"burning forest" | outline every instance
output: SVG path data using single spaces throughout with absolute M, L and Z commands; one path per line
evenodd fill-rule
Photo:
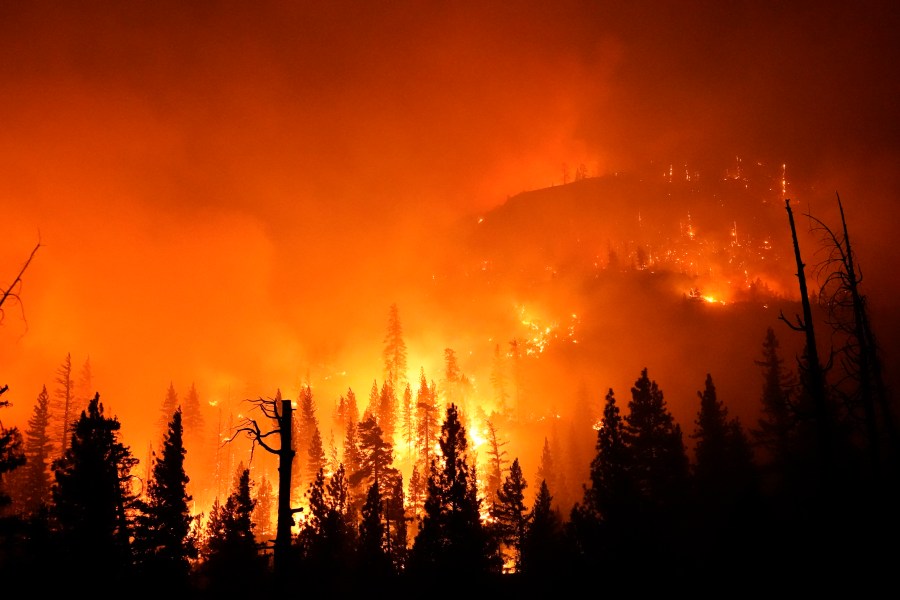
M 0 13 L 0 104 L 9 117 L 0 137 L 0 203 L 7 218 L 0 259 L 0 581 L 33 587 L 44 572 L 67 590 L 145 589 L 155 594 L 290 592 L 419 594 L 424 587 L 521 595 L 606 578 L 612 590 L 633 589 L 639 580 L 659 590 L 798 584 L 824 589 L 843 583 L 861 592 L 890 580 L 893 556 L 881 550 L 900 530 L 894 510 L 900 489 L 896 356 L 900 330 L 893 218 L 898 208 L 896 82 L 882 75 L 897 60 L 896 17 L 874 3 L 857 9 L 812 5 L 609 3 L 572 1 L 550 10 L 536 1 L 498 7 L 478 5 L 366 7 L 352 3 L 182 6 L 6 6 Z

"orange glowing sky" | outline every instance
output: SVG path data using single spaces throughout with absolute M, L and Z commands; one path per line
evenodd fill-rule
M 77 368 L 89 356 L 102 401 L 129 429 L 156 415 L 170 381 L 183 393 L 195 381 L 205 400 L 270 397 L 278 386 L 293 395 L 307 376 L 315 383 L 349 369 L 348 382 L 362 399 L 381 372 L 380 349 L 390 303 L 399 304 L 414 372 L 439 366 L 444 347 L 464 344 L 466 323 L 440 314 L 428 291 L 435 266 L 452 259 L 446 241 L 451 225 L 501 205 L 511 194 L 561 183 L 563 165 L 586 164 L 591 175 L 623 171 L 653 160 L 707 164 L 747 155 L 781 163 L 817 184 L 823 206 L 840 190 L 860 231 L 856 241 L 875 290 L 887 284 L 897 254 L 891 234 L 899 190 L 899 12 L 886 2 L 528 2 L 176 2 L 6 2 L 0 5 L 0 204 L 0 277 L 7 286 L 37 242 L 43 244 L 25 275 L 20 305 L 8 305 L 0 333 L 0 381 L 11 386 L 5 424 L 23 424 L 43 383 L 52 388 L 55 371 L 69 351 Z M 887 286 L 876 305 L 895 295 Z

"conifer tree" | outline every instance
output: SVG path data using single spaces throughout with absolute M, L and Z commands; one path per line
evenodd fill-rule
M 429 385 L 423 369 L 421 369 L 419 385 L 416 398 L 417 418 L 416 446 L 419 459 L 420 471 L 424 476 L 429 470 L 433 456 L 433 447 L 440 433 L 440 427 L 436 392 L 434 384 Z
M 387 547 L 387 533 L 385 524 L 382 495 L 377 481 L 373 481 L 368 489 L 361 513 L 362 517 L 359 528 L 358 562 L 360 569 L 360 577 L 370 581 L 385 577 L 391 574 L 392 566 L 390 557 Z
M 327 461 L 321 435 L 317 426 L 313 429 L 311 439 L 307 451 L 308 455 L 307 468 L 307 472 L 317 472 L 325 468 Z
M 337 471 L 328 479 L 323 470 L 319 471 L 308 491 L 309 503 L 309 514 L 297 539 L 303 555 L 303 562 L 309 576 L 314 578 L 323 585 L 331 585 L 338 578 L 352 571 L 356 542 L 356 533 L 355 520 L 351 513 L 349 489 L 343 465 L 339 465 Z
M 389 309 L 387 331 L 384 340 L 383 356 L 385 381 L 394 389 L 402 389 L 407 382 L 407 348 L 403 336 L 403 330 L 399 316 L 399 310 L 397 304 L 392 304 Z
M 405 386 L 401 402 L 401 438 L 406 448 L 406 456 L 411 460 L 413 460 L 416 436 L 416 407 L 413 398 L 411 385 L 407 382 Z
M 410 568 L 415 575 L 428 577 L 440 573 L 452 573 L 469 581 L 499 571 L 500 566 L 486 530 L 480 518 L 480 501 L 477 495 L 477 479 L 474 466 L 469 463 L 466 433 L 455 405 L 449 405 L 443 425 L 439 442 L 441 455 L 432 460 L 422 523 L 416 536 L 410 556 Z
M 563 520 L 558 510 L 552 507 L 552 496 L 546 482 L 542 481 L 531 510 L 527 516 L 527 527 L 523 536 L 517 570 L 527 577 L 529 582 L 547 582 L 558 581 L 570 584 L 572 580 L 566 580 L 571 571 L 571 564 L 566 539 Z
M 426 488 L 425 477 L 420 471 L 418 465 L 414 465 L 410 477 L 408 489 L 408 504 L 410 509 L 413 527 L 416 528 L 424 509 L 424 504 L 427 492 Z M 415 529 L 413 536 L 417 530 Z
M 750 431 L 756 442 L 763 450 L 762 459 L 768 464 L 779 463 L 784 464 L 791 453 L 791 440 L 795 417 L 791 391 L 795 386 L 791 374 L 785 370 L 779 351 L 779 341 L 773 328 L 768 327 L 762 347 L 762 359 L 754 362 L 762 369 L 763 382 L 761 394 L 761 416 L 758 421 L 758 427 Z
M 54 462 L 55 480 L 52 490 L 53 506 L 52 513 L 58 536 L 58 546 L 63 557 L 60 566 L 69 578 L 89 571 L 107 582 L 125 582 L 130 573 L 131 557 L 130 539 L 132 530 L 129 515 L 136 499 L 132 484 L 132 470 L 138 462 L 131 454 L 130 449 L 119 441 L 120 423 L 116 417 L 106 417 L 97 393 L 89 404 L 88 408 L 73 425 L 72 434 L 65 454 Z
M 693 475 L 695 494 L 693 505 L 696 515 L 692 538 L 698 560 L 710 565 L 715 564 L 721 568 L 733 561 L 751 544 L 751 537 L 758 529 L 757 482 L 751 447 L 738 418 L 729 418 L 727 409 L 718 398 L 711 374 L 707 374 L 704 390 L 697 393 L 700 400 L 694 431 L 691 436 L 695 441 Z
M 630 449 L 634 478 L 640 493 L 646 502 L 662 506 L 676 501 L 685 493 L 689 472 L 689 463 L 680 426 L 675 421 L 656 382 L 651 380 L 645 367 L 632 388 L 632 398 L 629 404 L 629 413 L 625 418 L 625 440 Z
M 11 497 L 5 490 L 4 479 L 7 475 L 25 463 L 26 457 L 24 453 L 22 436 L 17 427 L 5 428 L 0 420 L 0 511 L 11 503 Z M 5 408 L 11 406 L 8 401 L 0 400 L 0 408 Z M 9 389 L 5 385 L 0 388 L 0 396 Z
M 89 356 L 85 360 L 79 372 L 78 379 L 75 385 L 75 400 L 74 405 L 73 418 L 77 418 L 81 411 L 86 409 L 95 392 L 94 386 L 93 373 Z
M 192 383 L 190 388 L 183 401 L 183 425 L 186 438 L 202 439 L 205 425 L 204 418 L 201 410 L 200 399 L 195 383 Z
M 529 517 L 525 501 L 524 491 L 527 487 L 527 483 L 523 475 L 518 458 L 515 458 L 503 483 L 496 493 L 496 499 L 490 507 L 489 512 L 494 521 L 496 534 L 501 545 L 501 551 L 508 548 L 508 553 L 504 558 L 504 564 L 511 564 L 516 566 L 516 571 L 521 559 L 521 552 Z
M 24 448 L 25 463 L 18 474 L 21 478 L 19 503 L 21 512 L 25 515 L 33 515 L 50 502 L 52 452 L 54 445 L 50 435 L 50 398 L 45 384 L 36 399 L 31 418 L 28 422 L 28 427 L 25 433 Z
M 401 475 L 393 465 L 393 449 L 391 444 L 383 438 L 381 429 L 373 415 L 368 415 L 358 426 L 358 436 L 359 466 L 357 470 L 349 476 L 353 489 L 367 490 L 371 483 L 377 480 L 382 487 L 382 495 L 386 497 L 390 494 L 395 480 Z M 359 509 L 359 501 L 354 508 Z
M 341 395 L 338 402 L 336 419 L 340 432 L 345 433 L 349 427 L 355 428 L 359 420 L 359 412 L 355 394 L 351 388 L 348 388 L 346 396 Z
M 57 457 L 64 455 L 70 440 L 72 422 L 79 417 L 76 411 L 75 386 L 72 371 L 71 353 L 67 353 L 65 358 L 57 370 L 55 381 L 57 385 L 51 407 L 53 421 L 55 425 L 57 441 Z
M 488 433 L 487 439 L 488 447 L 488 470 L 485 487 L 485 501 L 489 507 L 496 500 L 497 492 L 503 483 L 503 473 L 506 468 L 507 461 L 505 458 L 507 452 L 502 448 L 509 442 L 505 441 L 501 441 L 498 437 L 496 428 L 491 420 L 486 420 Z
M 313 439 L 314 433 L 318 427 L 318 420 L 316 414 L 316 406 L 310 385 L 304 385 L 300 392 L 297 411 L 297 416 L 294 420 L 293 447 L 298 457 L 309 457 L 309 449 Z M 312 481 L 318 470 L 310 470 L 310 465 L 308 461 L 298 460 L 298 476 L 295 482 L 295 495 L 301 488 L 301 481 L 306 480 Z
M 611 387 L 606 394 L 601 425 L 597 432 L 596 453 L 590 464 L 590 472 L 591 486 L 585 490 L 585 504 L 595 512 L 598 518 L 608 522 L 623 519 L 630 507 L 635 503 L 637 490 L 630 473 L 631 461 L 630 452 L 626 442 L 625 425 L 616 401 L 614 392 Z
M 629 476 L 635 486 L 638 501 L 634 504 L 639 514 L 628 520 L 632 540 L 645 547 L 640 553 L 647 555 L 644 560 L 657 561 L 673 574 L 683 568 L 684 554 L 678 551 L 678 540 L 685 535 L 689 477 L 689 462 L 680 426 L 675 421 L 656 382 L 650 379 L 645 367 L 631 390 L 632 398 L 629 404 L 629 414 L 625 417 L 624 438 L 629 450 Z
M 540 481 L 542 480 L 547 482 L 548 488 L 555 490 L 559 488 L 559 474 L 554 453 L 551 447 L 549 439 L 545 436 L 542 449 L 539 466 L 537 472 L 536 478 Z
M 351 490 L 355 490 L 356 486 L 353 482 L 353 474 L 359 471 L 361 467 L 361 460 L 358 437 L 358 424 L 352 424 L 352 426 L 348 423 L 344 440 L 342 454 L 343 458 L 342 462 L 345 466 L 345 470 L 350 474 Z
M 378 423 L 382 430 L 384 438 L 393 445 L 395 438 L 395 433 L 397 417 L 397 401 L 394 389 L 388 380 L 382 384 L 379 394 L 377 415 Z
M 139 512 L 136 518 L 134 546 L 139 573 L 150 586 L 168 591 L 187 588 L 191 567 L 191 562 L 198 554 L 196 543 L 191 534 L 194 518 L 190 513 L 189 504 L 193 498 L 186 492 L 189 480 L 184 468 L 186 452 L 183 442 L 182 412 L 180 406 L 173 414 L 164 438 L 161 455 L 152 457 L 152 477 L 147 483 L 146 501 L 138 501 Z
M 462 377 L 462 373 L 459 367 L 455 352 L 452 348 L 444 348 L 444 368 L 443 377 L 440 382 L 443 393 L 444 405 L 454 404 L 459 407 L 461 406 L 460 388 L 460 384 Z
M 733 486 L 741 488 L 750 483 L 753 460 L 749 442 L 737 417 L 728 418 L 728 409 L 718 400 L 715 386 L 711 375 L 707 374 L 704 391 L 697 391 L 700 403 L 694 430 L 691 436 L 695 441 L 693 473 L 695 481 L 699 487 L 711 491 L 713 496 L 721 500 L 725 497 L 731 497 L 736 491 Z
M 254 501 L 255 504 L 252 518 L 254 525 L 254 535 L 257 540 L 266 541 L 273 537 L 274 532 L 272 516 L 275 509 L 276 501 L 273 490 L 271 481 L 264 472 L 258 484 Z
M 160 432 L 160 437 L 155 439 L 161 439 L 166 433 L 173 414 L 179 406 L 179 399 L 173 383 L 171 382 L 167 390 L 161 406 L 157 424 Z
M 258 553 L 254 535 L 252 515 L 255 507 L 251 489 L 250 471 L 242 463 L 238 466 L 236 480 L 224 506 L 216 498 L 208 520 L 200 570 L 203 577 L 202 587 L 209 592 L 234 594 L 255 591 L 264 580 L 267 572 L 265 563 Z
M 408 559 L 408 541 L 409 537 L 408 526 L 409 516 L 407 515 L 405 497 L 403 489 L 403 476 L 398 470 L 390 476 L 388 493 L 385 499 L 385 508 L 384 512 L 387 525 L 388 549 L 392 565 L 392 573 L 404 573 Z
M 584 571 L 594 564 L 607 564 L 613 570 L 632 563 L 636 545 L 643 541 L 635 539 L 632 523 L 639 518 L 639 504 L 638 489 L 631 475 L 631 456 L 626 440 L 624 420 L 620 413 L 613 389 L 609 388 L 606 395 L 601 420 L 596 434 L 595 455 L 590 463 L 590 483 L 584 489 L 583 500 L 573 507 L 568 527 L 578 547 L 579 569 Z

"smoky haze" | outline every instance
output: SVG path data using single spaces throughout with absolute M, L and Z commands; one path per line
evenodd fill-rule
M 437 381 L 445 347 L 456 348 L 463 368 L 486 387 L 487 359 L 494 344 L 508 342 L 522 324 L 516 311 L 527 301 L 511 286 L 473 301 L 462 277 L 455 289 L 445 284 L 474 258 L 458 247 L 458 231 L 522 192 L 560 185 L 582 165 L 590 177 L 684 166 L 716 179 L 740 159 L 785 167 L 799 206 L 834 221 L 834 193 L 842 193 L 884 346 L 894 349 L 893 221 L 897 210 L 898 174 L 898 17 L 889 3 L 649 2 L 525 2 L 507 3 L 135 2 L 113 7 L 106 3 L 5 3 L 0 9 L 0 134 L 3 279 L 10 283 L 36 242 L 41 245 L 18 290 L 22 301 L 5 306 L 0 357 L 13 405 L 3 422 L 24 425 L 41 384 L 53 389 L 56 370 L 68 352 L 76 369 L 88 358 L 106 410 L 120 417 L 126 437 L 141 449 L 170 382 L 183 394 L 195 382 L 204 403 L 295 394 L 306 380 L 317 389 L 320 412 L 327 416 L 339 393 L 352 386 L 363 406 L 373 379 L 383 380 L 381 353 L 389 305 L 397 303 L 409 347 L 411 376 L 423 368 Z M 596 402 L 613 386 L 621 399 L 649 359 L 632 339 L 589 382 Z M 684 382 L 659 378 L 662 389 L 691 400 L 714 365 L 691 364 Z M 581 297 L 557 298 L 550 320 L 581 309 Z M 743 353 L 754 357 L 765 332 L 758 332 Z M 677 361 L 686 354 L 671 348 L 657 359 Z

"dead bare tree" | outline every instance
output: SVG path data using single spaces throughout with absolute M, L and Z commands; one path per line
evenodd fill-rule
M 803 318 L 797 315 L 794 322 L 790 321 L 782 311 L 779 318 L 793 330 L 803 332 L 806 339 L 803 359 L 800 363 L 801 372 L 804 377 L 804 387 L 812 403 L 812 416 L 817 430 L 820 465 L 824 477 L 831 477 L 833 465 L 833 429 L 829 412 L 825 382 L 825 369 L 819 359 L 811 306 L 805 273 L 805 265 L 802 261 L 790 199 L 786 199 L 785 203 L 792 234 L 803 313 Z
M 840 233 L 834 231 L 818 218 L 807 215 L 814 224 L 813 230 L 821 234 L 822 244 L 820 250 L 825 252 L 825 257 L 815 268 L 821 286 L 817 298 L 837 341 L 836 352 L 841 371 L 835 385 L 845 404 L 848 413 L 852 418 L 861 411 L 870 459 L 874 473 L 878 475 L 882 468 L 882 442 L 885 438 L 891 449 L 895 464 L 898 456 L 898 436 L 889 397 L 884 383 L 878 345 L 871 326 L 866 296 L 861 292 L 862 274 L 851 244 L 842 202 L 837 194 L 841 223 Z
M 294 514 L 300 512 L 303 508 L 292 508 L 290 502 L 292 475 L 292 465 L 295 454 L 292 444 L 292 432 L 293 408 L 291 400 L 283 399 L 279 390 L 275 398 L 245 400 L 253 405 L 250 412 L 257 411 L 275 427 L 264 431 L 256 419 L 246 416 L 238 423 L 232 436 L 226 443 L 243 434 L 268 452 L 279 457 L 279 482 L 278 489 L 276 535 L 273 548 L 273 568 L 276 581 L 283 582 L 287 572 L 291 547 L 291 529 L 294 523 Z

